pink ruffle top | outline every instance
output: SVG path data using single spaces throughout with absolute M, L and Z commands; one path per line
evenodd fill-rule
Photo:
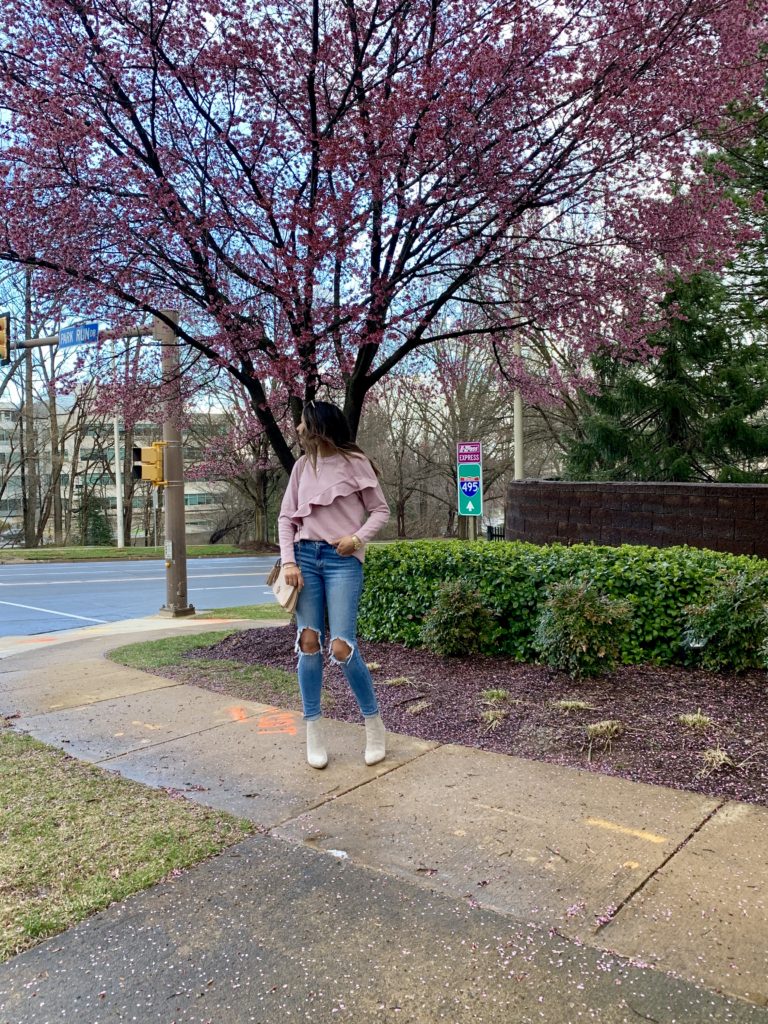
M 282 563 L 295 561 L 293 546 L 296 540 L 322 540 L 332 544 L 344 536 L 357 535 L 364 545 L 385 525 L 389 517 L 389 508 L 373 468 L 365 457 L 352 454 L 349 458 L 339 455 L 318 458 L 316 472 L 305 455 L 295 463 L 283 500 L 278 520 L 278 533 Z M 365 545 L 354 554 L 360 561 L 364 561 L 365 549 Z

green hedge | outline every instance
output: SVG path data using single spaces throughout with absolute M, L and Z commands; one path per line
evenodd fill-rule
M 443 581 L 460 578 L 470 580 L 494 615 L 493 627 L 483 629 L 481 652 L 508 655 L 522 661 L 535 661 L 534 630 L 551 584 L 580 577 L 592 581 L 607 596 L 629 600 L 634 612 L 633 627 L 620 647 L 622 663 L 695 664 L 696 654 L 682 646 L 685 607 L 703 602 L 719 571 L 766 572 L 768 565 L 764 560 L 686 547 L 655 548 L 638 546 L 553 545 L 541 546 L 518 542 L 414 541 L 371 546 L 366 554 L 365 585 L 360 607 L 360 633 L 363 638 L 417 646 L 423 618 L 435 602 L 438 586 Z

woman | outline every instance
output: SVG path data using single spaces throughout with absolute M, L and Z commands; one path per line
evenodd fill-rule
M 390 513 L 373 466 L 352 439 L 350 429 L 342 410 L 329 402 L 310 402 L 305 406 L 297 433 L 305 453 L 295 464 L 281 506 L 278 525 L 282 567 L 287 583 L 300 587 L 296 610 L 298 675 L 306 725 L 307 759 L 311 767 L 324 768 L 328 760 L 321 726 L 322 654 L 327 610 L 330 633 L 329 653 L 331 661 L 341 665 L 365 720 L 366 736 L 365 761 L 370 766 L 385 758 L 385 730 L 379 712 L 370 674 L 356 643 L 357 610 L 362 589 L 365 545 L 386 523 Z

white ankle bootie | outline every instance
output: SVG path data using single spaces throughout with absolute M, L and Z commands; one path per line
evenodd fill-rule
M 366 739 L 365 760 L 366 765 L 373 765 L 383 760 L 386 755 L 386 732 L 380 714 L 365 718 Z
M 307 758 L 308 763 L 314 768 L 321 769 L 325 767 L 328 762 L 328 758 L 322 734 L 322 719 L 309 720 L 306 724 Z

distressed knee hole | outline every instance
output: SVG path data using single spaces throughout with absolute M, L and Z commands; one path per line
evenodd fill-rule
M 301 653 L 308 654 L 315 654 L 319 653 L 321 649 L 319 636 L 319 632 L 311 628 L 304 628 L 301 632 L 298 639 L 298 649 Z
M 339 662 L 343 663 L 348 661 L 352 657 L 353 649 L 347 642 L 342 639 L 336 638 L 332 641 L 331 650 L 333 658 Z

